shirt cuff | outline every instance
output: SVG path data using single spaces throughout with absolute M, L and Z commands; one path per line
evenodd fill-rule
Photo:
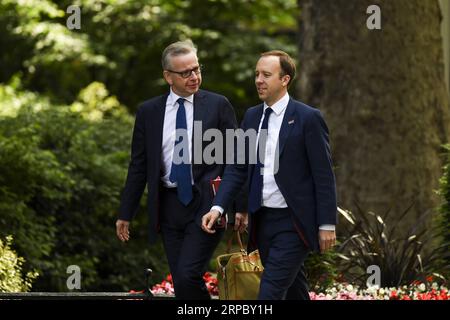
M 331 231 L 335 231 L 335 225 L 325 224 L 320 226 L 319 225 L 319 230 Z
M 215 207 L 214 205 L 211 209 L 212 212 L 212 210 L 216 210 L 220 212 L 221 216 L 223 215 L 224 211 L 224 209 L 220 206 L 215 205 Z

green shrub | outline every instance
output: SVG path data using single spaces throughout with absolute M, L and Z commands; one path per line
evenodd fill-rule
M 310 288 L 310 291 L 323 292 L 330 287 L 335 283 L 338 276 L 337 265 L 337 257 L 334 248 L 324 253 L 311 253 L 307 258 L 305 262 L 305 268 Z
M 33 286 L 33 290 L 48 291 L 66 291 L 67 267 L 75 264 L 81 268 L 82 290 L 126 290 L 142 288 L 144 283 L 143 269 L 150 266 L 155 272 L 155 279 L 167 274 L 167 265 L 164 259 L 161 245 L 149 248 L 147 238 L 146 210 L 143 204 L 137 218 L 132 224 L 132 242 L 125 244 L 120 243 L 115 236 L 115 219 L 128 164 L 133 119 L 122 105 L 99 83 L 93 83 L 80 93 L 77 101 L 70 105 L 52 105 L 48 100 L 28 92 L 24 92 L 12 86 L 0 86 L 0 171 L 0 237 L 11 233 L 15 238 L 14 246 L 18 253 L 25 258 L 24 269 L 28 271 L 36 269 L 40 275 Z
M 439 228 L 440 243 L 442 244 L 443 248 L 443 254 L 440 262 L 442 263 L 441 268 L 446 277 L 450 277 L 450 145 L 446 145 L 445 148 L 447 151 L 446 163 L 444 167 L 443 174 L 440 181 L 440 187 L 439 194 L 442 196 L 443 200 L 441 207 L 439 209 L 439 215 L 437 221 Z
M 439 266 L 439 259 L 442 254 L 442 247 L 436 246 L 436 239 L 437 235 L 436 228 L 430 228 L 424 223 L 429 219 L 428 214 L 423 214 L 417 222 L 406 231 L 406 236 L 398 230 L 405 227 L 400 223 L 410 211 L 412 205 L 399 215 L 395 215 L 389 210 L 383 215 L 365 211 L 358 206 L 358 210 L 354 213 L 339 209 L 340 213 L 351 226 L 348 232 L 348 237 L 339 245 L 338 249 L 340 260 L 338 266 L 342 280 L 365 287 L 368 276 L 366 268 L 374 264 L 380 268 L 381 276 L 381 287 L 397 287 L 403 285 L 408 285 L 417 280 L 426 281 L 427 276 L 434 275 L 443 278 Z
M 32 281 L 38 276 L 38 272 L 29 272 L 24 276 L 22 272 L 22 266 L 24 262 L 23 258 L 18 256 L 16 252 L 10 248 L 13 240 L 12 236 L 7 236 L 4 241 L 0 238 L 0 292 L 26 292 L 30 290 L 32 285 Z

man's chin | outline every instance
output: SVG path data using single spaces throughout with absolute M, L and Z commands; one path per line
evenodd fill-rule
M 197 87 L 188 87 L 187 90 L 190 94 L 196 94 L 194 93 L 198 92 L 199 88 L 199 86 L 195 86 Z

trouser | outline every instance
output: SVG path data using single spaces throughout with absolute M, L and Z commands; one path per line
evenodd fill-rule
M 262 275 L 258 299 L 263 300 L 309 300 L 308 285 L 304 268 L 304 263 L 309 251 L 300 237 L 294 226 L 293 219 L 293 214 L 289 208 L 269 208 L 263 207 L 254 214 L 256 233 L 256 240 L 264 270 Z
M 190 204 L 186 207 L 178 200 L 176 189 L 172 189 L 162 188 L 160 203 L 161 230 L 163 242 L 172 276 L 175 293 L 177 299 L 188 299 L 190 300 L 211 299 L 204 282 L 203 276 L 208 267 L 211 257 L 223 234 L 223 230 L 219 230 L 214 234 L 209 234 L 203 231 L 200 226 L 195 223 L 195 217 L 198 207 L 199 195 L 195 188 L 193 193 L 194 198 Z

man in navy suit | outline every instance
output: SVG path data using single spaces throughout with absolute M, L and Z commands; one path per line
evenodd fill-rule
M 283 51 L 271 51 L 262 54 L 256 66 L 255 82 L 259 97 L 264 103 L 248 109 L 244 117 L 241 127 L 246 133 L 252 130 L 258 133 L 257 143 L 246 142 L 245 159 L 244 164 L 235 163 L 227 166 L 218 192 L 213 202 L 213 207 L 202 219 L 202 227 L 208 234 L 214 234 L 213 225 L 231 202 L 235 193 L 247 178 L 249 183 L 248 201 L 250 244 L 254 243 L 259 250 L 262 262 L 265 268 L 261 280 L 259 298 L 275 300 L 286 299 L 309 299 L 307 280 L 303 265 L 309 251 L 324 251 L 335 245 L 335 227 L 337 220 L 336 190 L 327 127 L 319 111 L 289 97 L 287 90 L 295 75 L 295 62 Z M 255 161 L 251 163 L 251 153 L 256 154 Z
M 199 89 L 202 80 L 201 69 L 196 53 L 196 49 L 189 40 L 170 44 L 162 54 L 163 75 L 170 88 L 170 92 L 144 102 L 137 111 L 133 134 L 131 156 L 126 183 L 121 198 L 121 202 L 116 228 L 117 237 L 122 241 L 129 241 L 129 225 L 137 210 L 146 184 L 148 188 L 149 237 L 152 244 L 157 240 L 157 233 L 161 233 L 173 281 L 175 294 L 178 299 L 209 299 L 210 297 L 202 277 L 215 248 L 219 242 L 223 233 L 223 228 L 214 234 L 207 234 L 201 230 L 201 216 L 212 206 L 213 194 L 210 181 L 223 174 L 224 163 L 204 163 L 203 152 L 208 143 L 194 137 L 203 137 L 204 132 L 209 129 L 218 129 L 224 135 L 226 129 L 235 129 L 237 124 L 233 108 L 225 97 L 217 94 Z M 240 203 L 236 202 L 236 212 L 247 210 Z M 237 212 L 235 219 L 238 227 L 243 216 Z

